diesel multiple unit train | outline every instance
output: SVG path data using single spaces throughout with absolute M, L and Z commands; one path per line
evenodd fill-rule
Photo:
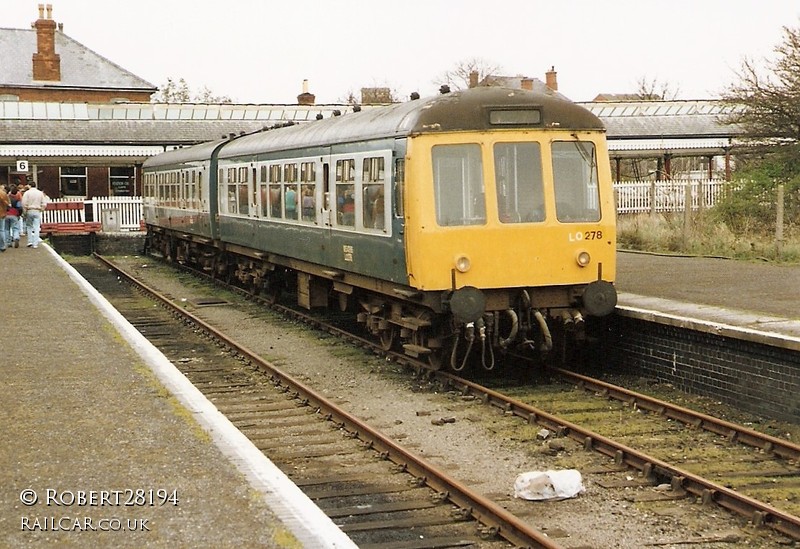
M 144 212 L 148 252 L 198 268 L 274 300 L 291 289 L 301 307 L 336 307 L 354 314 L 386 349 L 395 348 L 415 357 L 426 357 L 432 365 L 458 370 L 473 362 L 493 369 L 498 354 L 523 347 L 546 351 L 557 345 L 571 345 L 586 316 L 606 316 L 615 308 L 615 211 L 604 127 L 599 119 L 582 107 L 551 94 L 495 87 L 478 87 L 245 135 L 169 151 L 146 160 L 143 166 Z

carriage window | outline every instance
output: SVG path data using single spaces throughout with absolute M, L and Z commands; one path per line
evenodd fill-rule
M 283 191 L 281 186 L 282 174 L 282 167 L 276 164 L 269 166 L 269 207 L 270 217 L 277 218 L 282 218 L 282 203 Z
M 600 214 L 598 192 L 597 158 L 594 144 L 590 142 L 565 141 L 553 143 L 552 148 L 554 186 L 557 219 L 562 222 L 595 222 L 600 220 Z
M 299 201 L 300 203 L 302 220 L 312 222 L 316 220 L 316 199 L 315 194 L 316 172 L 316 165 L 312 162 L 303 162 L 300 166 L 301 191 Z
M 499 220 L 503 223 L 516 223 L 544 221 L 544 201 L 541 156 L 540 143 L 499 143 L 494 146 L 494 163 Z
M 282 218 L 282 188 L 280 184 L 269 184 L 269 207 L 270 217 L 277 218 Z
M 180 200 L 181 198 L 180 206 L 185 209 L 190 198 L 189 172 L 183 170 L 180 175 L 181 179 L 182 187 L 181 195 Z
M 269 183 L 277 183 L 281 182 L 282 178 L 282 170 L 280 165 L 271 165 L 269 168 Z
M 284 211 L 286 219 L 297 219 L 298 201 L 299 201 L 298 190 L 298 165 L 294 163 L 284 165 Z
M 355 159 L 348 159 L 346 160 L 338 160 L 336 164 L 336 185 L 335 189 L 336 195 L 337 221 L 338 225 L 353 227 L 355 226 L 355 185 L 352 183 L 355 179 Z
M 339 225 L 355 227 L 355 190 L 353 184 L 345 184 L 337 183 L 336 188 L 337 214 L 337 220 Z
M 478 144 L 462 144 L 460 145 L 435 145 L 432 150 L 434 194 L 437 223 L 441 226 L 475 225 L 484 224 L 486 220 L 483 178 L 482 171 L 481 149 Z
M 265 184 L 260 184 L 259 187 L 260 200 L 260 204 L 261 208 L 259 214 L 262 217 L 268 217 L 269 208 L 268 199 L 268 186 Z
M 238 213 L 244 215 L 249 215 L 249 202 L 250 204 L 248 188 L 249 188 L 248 181 L 249 180 L 247 167 L 240 167 L 238 170 L 237 198 L 238 208 Z
M 236 213 L 238 209 L 237 206 L 237 202 L 236 185 L 229 185 L 227 188 L 227 213 Z
M 202 200 L 204 195 L 203 192 L 203 173 L 199 171 L 197 179 L 197 194 L 198 192 L 197 200 L 197 208 L 203 208 Z
M 180 191 L 179 176 L 178 172 L 174 171 L 170 173 L 169 200 L 171 206 L 179 206 L 179 201 Z
M 347 182 L 355 180 L 355 159 L 349 159 L 347 160 L 338 160 L 336 164 L 336 182 Z
M 236 200 L 239 205 L 239 213 L 243 215 L 250 215 L 250 203 L 249 194 L 247 191 L 247 183 L 239 183 L 236 187 L 237 192 L 238 196 L 237 195 Z
M 363 195 L 362 206 L 362 212 L 363 226 L 368 229 L 384 229 L 385 225 L 385 194 L 384 190 L 385 176 L 385 159 L 382 157 L 363 158 L 362 169 L 362 191 Z

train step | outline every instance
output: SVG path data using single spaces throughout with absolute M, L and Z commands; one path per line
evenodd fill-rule
M 406 354 L 415 358 L 429 354 L 432 352 L 429 348 L 416 345 L 412 344 L 403 344 L 403 348 Z

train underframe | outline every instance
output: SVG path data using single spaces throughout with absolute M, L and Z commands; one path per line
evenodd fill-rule
M 148 233 L 145 251 L 204 272 L 274 303 L 284 295 L 296 294 L 297 304 L 307 309 L 326 307 L 353 312 L 369 333 L 376 337 L 384 350 L 397 350 L 416 358 L 425 358 L 432 367 L 460 371 L 468 367 L 492 370 L 509 351 L 532 353 L 546 361 L 562 364 L 570 361 L 573 351 L 584 346 L 586 336 L 584 316 L 579 305 L 585 300 L 587 285 L 481 291 L 473 288 L 442 292 L 422 292 L 411 288 L 364 276 L 341 272 L 318 265 L 237 246 L 221 246 L 212 240 L 151 229 Z M 601 301 L 603 310 L 608 309 L 607 300 L 616 303 L 616 295 L 609 282 L 593 292 L 593 301 Z

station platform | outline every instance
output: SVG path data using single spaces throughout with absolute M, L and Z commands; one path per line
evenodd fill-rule
M 620 251 L 617 255 L 617 275 L 615 284 L 618 292 L 617 314 L 800 351 L 800 266 L 740 261 L 731 259 L 642 253 Z
M 356 546 L 153 347 L 44 242 L 36 249 L 26 247 L 24 237 L 20 247 L 0 252 L 0 279 L 4 280 L 6 303 L 2 316 L 5 346 L 2 360 L 0 470 L 0 547 L 257 547 L 276 548 L 319 547 L 342 548 Z

